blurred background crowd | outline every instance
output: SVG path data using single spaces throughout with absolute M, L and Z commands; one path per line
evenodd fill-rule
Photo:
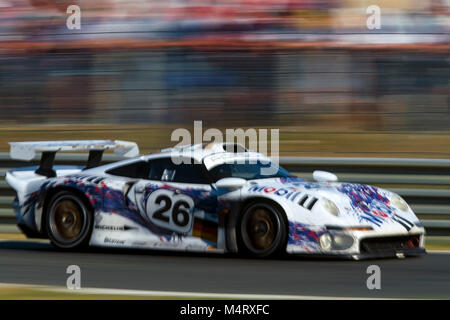
M 69 124 L 74 125 L 102 124 L 115 126 L 135 124 L 168 126 L 175 125 L 192 125 L 194 120 L 203 120 L 208 127 L 285 127 L 295 131 L 305 130 L 342 132 L 448 132 L 450 122 L 449 89 L 449 52 L 450 0 L 98 0 L 0 0 L 0 126 L 17 127 L 31 125 Z M 81 8 L 81 30 L 67 30 L 67 7 L 73 3 Z M 381 7 L 381 29 L 369 30 L 365 24 L 369 16 L 366 10 L 371 4 Z M 450 156 L 450 148 L 444 150 L 437 148 Z

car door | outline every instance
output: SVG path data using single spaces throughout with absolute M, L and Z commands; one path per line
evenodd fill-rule
M 191 237 L 200 239 L 212 247 L 218 248 L 219 210 L 217 199 L 217 193 L 211 186 L 206 170 L 201 164 L 196 164 L 190 159 L 186 159 L 180 164 L 175 164 L 170 157 L 150 159 L 148 178 L 141 180 L 135 184 L 130 192 L 134 197 L 137 209 L 142 218 L 147 222 L 151 231 L 161 235 L 176 235 L 187 238 Z

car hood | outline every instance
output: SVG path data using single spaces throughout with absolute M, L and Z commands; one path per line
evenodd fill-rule
M 287 212 L 289 218 L 307 224 L 323 224 L 341 226 L 370 226 L 376 229 L 393 230 L 391 231 L 405 230 L 409 231 L 414 226 L 418 219 L 409 207 L 406 211 L 402 211 L 392 203 L 392 199 L 399 196 L 385 189 L 367 185 L 341 182 L 311 182 L 298 178 L 272 178 L 268 179 L 251 180 L 245 189 L 248 194 L 259 194 L 264 197 L 270 198 L 280 203 Z M 325 198 L 333 202 L 339 208 L 339 216 L 334 216 L 326 210 L 324 204 Z M 308 198 L 303 202 L 305 194 Z

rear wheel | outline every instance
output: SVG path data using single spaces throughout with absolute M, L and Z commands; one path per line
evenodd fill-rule
M 242 252 L 252 256 L 261 258 L 275 255 L 283 252 L 286 247 L 287 237 L 286 224 L 284 214 L 281 210 L 274 205 L 264 202 L 259 202 L 251 204 L 245 208 L 238 222 L 237 230 L 239 249 Z
M 61 191 L 54 195 L 51 200 L 48 209 L 46 217 L 46 225 L 48 236 L 51 241 L 56 247 L 64 249 L 77 249 L 87 246 L 89 241 L 92 229 L 92 211 L 86 199 L 83 199 L 75 193 L 67 191 Z

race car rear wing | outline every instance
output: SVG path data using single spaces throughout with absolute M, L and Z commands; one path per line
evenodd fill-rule
M 116 155 L 126 157 L 133 157 L 139 155 L 139 149 L 136 143 L 127 141 L 115 140 L 116 141 L 106 140 L 67 140 L 63 141 L 37 141 L 15 142 L 9 142 L 10 146 L 10 155 L 12 159 L 29 161 L 35 158 L 36 153 L 42 153 L 39 168 L 34 172 L 49 177 L 57 175 L 53 169 L 53 165 L 56 152 L 63 151 L 89 151 L 89 156 L 86 168 L 92 168 L 98 166 L 101 161 L 104 150 L 113 149 Z

